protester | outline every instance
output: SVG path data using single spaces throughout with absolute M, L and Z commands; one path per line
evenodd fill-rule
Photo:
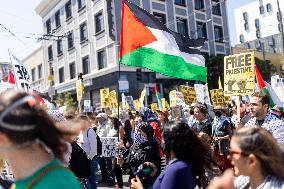
M 284 161 L 281 155 L 281 151 L 276 141 L 270 133 L 259 127 L 254 128 L 243 128 L 236 131 L 232 138 L 230 148 L 230 157 L 232 164 L 234 167 L 234 173 L 238 176 L 234 182 L 237 189 L 252 188 L 279 189 L 284 187 Z
M 278 118 L 274 115 L 269 112 L 269 108 L 270 102 L 269 96 L 261 93 L 256 93 L 251 97 L 250 101 L 251 109 L 250 108 L 251 118 L 245 125 L 245 127 L 256 127 L 258 126 L 263 128 L 273 134 L 273 135 L 276 139 L 278 143 L 284 145 L 284 121 Z
M 210 120 L 207 119 L 207 115 L 208 115 L 207 109 L 205 105 L 198 103 L 194 106 L 193 111 L 194 109 L 194 114 L 196 121 L 193 123 L 192 128 L 194 131 L 198 133 L 202 132 L 202 133 L 206 134 L 211 137 L 212 135 L 212 126 Z
M 91 128 L 91 123 L 89 118 L 85 115 L 80 114 L 78 117 L 79 120 L 83 120 L 87 122 L 88 125 L 83 131 L 82 130 L 78 136 L 77 143 L 86 153 L 87 157 L 91 160 L 91 165 L 90 175 L 88 181 L 91 188 L 91 189 L 95 189 L 97 188 L 96 181 L 96 173 L 98 165 L 97 140 L 95 131 Z
M 224 114 L 224 108 L 220 106 L 215 106 L 214 109 L 215 117 L 212 124 L 213 130 L 213 142 L 215 154 L 218 161 L 220 170 L 224 171 L 226 169 L 231 167 L 230 163 L 227 157 L 229 151 L 230 137 L 232 134 L 232 127 L 230 121 Z
M 277 106 L 279 105 L 275 105 L 271 110 L 271 114 L 275 115 L 275 116 L 283 121 L 284 121 L 284 112 L 283 107 Z
M 169 113 L 166 108 L 164 108 L 160 110 L 157 110 L 158 115 L 158 119 L 160 123 L 161 128 L 161 132 L 163 132 L 163 127 L 164 129 L 165 125 L 169 123 L 169 118 L 168 120 L 169 114 Z
M 129 168 L 130 166 L 130 175 L 129 179 L 131 179 L 135 177 L 135 173 L 140 165 L 146 162 L 150 162 L 154 164 L 157 169 L 160 170 L 160 159 L 158 145 L 155 139 L 154 138 L 153 128 L 145 122 L 140 122 L 136 125 L 135 129 L 134 138 L 134 142 L 131 148 L 129 149 L 128 149 L 124 146 L 122 142 L 119 142 L 118 147 L 120 150 L 120 154 L 122 154 L 123 155 L 118 157 L 118 164 L 122 165 L 123 164 L 127 164 Z M 154 177 L 148 182 L 149 184 L 150 185 L 146 187 L 150 187 L 153 183 L 156 177 Z
M 63 167 L 60 161 L 63 157 L 66 150 L 66 144 L 63 142 L 62 137 L 63 132 L 56 128 L 54 123 L 45 111 L 37 103 L 34 97 L 24 92 L 12 91 L 8 91 L 0 94 L 0 153 L 3 158 L 8 161 L 9 165 L 13 171 L 15 179 L 15 184 L 14 188 L 18 189 L 25 188 L 72 188 L 77 189 L 81 188 L 73 173 L 69 170 Z
M 179 188 L 188 189 L 194 189 L 197 185 L 204 188 L 207 186 L 208 182 L 205 175 L 205 168 L 211 168 L 211 164 L 210 159 L 206 154 L 206 148 L 193 131 L 189 128 L 187 124 L 183 123 L 179 123 L 177 124 L 171 125 L 165 129 L 164 135 L 165 139 L 165 150 L 169 163 L 168 167 L 162 172 L 156 180 L 153 186 L 153 189 L 175 189 Z M 136 189 L 142 189 L 143 187 L 139 177 L 137 177 L 131 180 L 131 188 Z

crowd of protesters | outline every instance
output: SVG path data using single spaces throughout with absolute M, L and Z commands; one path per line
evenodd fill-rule
M 195 103 L 190 106 L 179 106 L 181 112 L 177 117 L 171 110 L 164 108 L 156 111 L 143 107 L 136 111 L 128 112 L 124 111 L 108 113 L 104 111 L 96 112 L 82 113 L 71 107 L 52 110 L 46 110 L 37 102 L 35 97 L 27 93 L 22 92 L 8 91 L 0 95 L 0 156 L 3 162 L 7 163 L 13 174 L 13 182 L 4 177 L 0 179 L 2 187 L 7 188 L 12 184 L 15 189 L 28 188 L 83 188 L 96 189 L 98 184 L 104 184 L 117 189 L 125 187 L 123 181 L 123 174 L 129 175 L 128 185 L 134 189 L 193 189 L 197 187 L 202 188 L 219 189 L 223 188 L 252 189 L 268 188 L 277 189 L 284 188 L 284 121 L 283 108 L 276 106 L 270 108 L 268 95 L 257 93 L 252 96 L 249 101 L 241 104 L 239 120 L 236 103 L 232 100 L 226 107 L 218 106 L 213 107 L 200 103 Z M 102 157 L 102 137 L 118 137 L 117 154 L 113 157 Z M 97 178 L 99 172 L 101 176 L 101 181 Z

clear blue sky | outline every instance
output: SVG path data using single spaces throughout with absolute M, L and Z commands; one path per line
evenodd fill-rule
M 0 24 L 4 25 L 8 29 L 14 33 L 17 37 L 17 38 L 8 33 L 4 28 L 0 26 L 0 61 L 9 61 L 8 48 L 20 59 L 24 58 L 39 46 L 39 44 L 36 39 L 27 39 L 26 37 L 36 38 L 40 36 L 36 34 L 42 34 L 42 25 L 41 18 L 36 14 L 34 10 L 41 0 L 0 0 L 1 5 L 0 10 Z M 233 32 L 235 27 L 234 22 L 233 13 L 233 9 L 242 5 L 242 4 L 251 2 L 256 0 L 227 0 L 229 21 L 230 31 L 230 36 L 232 45 L 236 44 L 236 37 Z

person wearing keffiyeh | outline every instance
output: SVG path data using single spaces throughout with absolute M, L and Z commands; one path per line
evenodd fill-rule
M 123 144 L 122 142 L 118 144 L 118 148 L 120 149 L 120 154 L 122 154 L 122 156 L 118 158 L 118 162 L 121 162 L 118 164 L 124 164 L 123 167 L 129 167 L 130 169 L 130 175 L 129 180 L 135 177 L 135 173 L 138 169 L 139 166 L 145 162 L 150 162 L 154 164 L 157 168 L 159 172 L 160 168 L 160 159 L 158 146 L 156 141 L 153 136 L 153 130 L 151 126 L 147 123 L 142 121 L 136 125 L 134 133 L 134 142 L 131 148 L 127 149 Z M 156 180 L 153 176 L 153 180 L 149 183 L 152 183 Z

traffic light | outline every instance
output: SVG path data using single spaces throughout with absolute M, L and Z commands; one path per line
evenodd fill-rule
M 142 79 L 142 69 L 141 68 L 137 68 L 136 71 L 136 76 L 138 81 L 141 81 Z

